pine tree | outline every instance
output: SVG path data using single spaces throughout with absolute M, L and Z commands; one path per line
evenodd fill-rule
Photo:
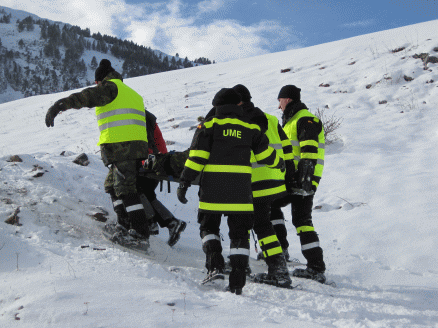
M 97 60 L 95 56 L 92 57 L 94 58 L 92 58 L 90 67 L 94 70 L 97 69 L 98 65 Z

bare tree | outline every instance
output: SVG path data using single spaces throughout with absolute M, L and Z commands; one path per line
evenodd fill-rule
M 339 137 L 335 132 L 340 126 L 343 120 L 344 119 L 336 117 L 334 113 L 330 115 L 326 115 L 326 109 L 327 111 L 328 107 L 321 108 L 317 107 L 314 114 L 320 119 L 323 125 L 324 131 L 324 135 L 326 144 L 330 144 L 338 140 L 340 138 Z

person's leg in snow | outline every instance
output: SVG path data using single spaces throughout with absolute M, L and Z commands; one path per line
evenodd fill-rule
M 254 214 L 228 214 L 228 221 L 230 244 L 230 263 L 232 268 L 229 279 L 229 288 L 231 292 L 240 295 L 246 283 L 246 270 L 249 261 L 250 247 L 249 241 L 250 239 L 250 231 L 254 222 Z
M 215 279 L 224 279 L 224 275 L 223 275 L 225 263 L 222 253 L 221 239 L 219 233 L 219 229 L 221 221 L 221 214 L 213 214 L 198 212 L 198 223 L 200 223 L 200 236 L 202 240 L 202 246 L 203 250 L 206 255 L 206 259 L 205 266 L 207 270 L 207 275 L 203 282 L 206 282 Z
M 293 276 L 315 280 L 319 282 L 324 283 L 326 279 L 324 274 L 326 267 L 323 258 L 323 251 L 320 245 L 319 238 L 313 226 L 311 214 L 312 214 L 313 201 L 314 195 L 309 196 L 291 195 L 292 204 L 291 202 L 292 212 L 292 222 L 296 229 L 300 239 L 302 255 L 307 259 L 307 269 L 297 269 L 293 271 Z

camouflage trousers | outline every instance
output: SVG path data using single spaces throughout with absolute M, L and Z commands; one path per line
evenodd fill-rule
M 110 193 L 113 189 L 116 196 L 120 198 L 129 194 L 137 194 L 137 182 L 138 172 L 140 160 L 135 160 L 131 160 L 119 161 L 114 163 L 109 166 L 109 171 L 105 180 L 104 184 L 105 192 Z

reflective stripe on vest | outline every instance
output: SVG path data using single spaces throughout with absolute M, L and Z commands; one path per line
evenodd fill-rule
M 136 92 L 118 79 L 113 79 L 108 81 L 115 83 L 119 91 L 117 97 L 110 103 L 101 107 L 96 107 L 96 115 L 100 132 L 100 136 L 98 145 L 106 143 L 115 143 L 139 140 L 147 142 L 146 121 L 146 116 L 144 107 L 143 98 Z
M 298 167 L 298 163 L 301 158 L 301 146 L 304 146 L 304 144 L 300 144 L 297 133 L 297 124 L 298 120 L 304 117 L 311 117 L 319 121 L 320 120 L 306 109 L 305 109 L 299 111 L 285 124 L 284 129 L 285 133 L 291 141 L 293 150 L 294 162 L 296 168 Z M 318 136 L 318 143 L 314 141 L 314 146 L 318 148 L 318 153 L 314 155 L 317 162 L 315 169 L 314 176 L 321 178 L 324 164 L 325 146 L 324 130 L 323 128 Z M 311 183 L 317 187 L 318 183 L 314 180 Z
M 266 166 L 267 165 L 258 164 L 254 155 L 251 151 L 251 159 L 252 171 L 251 182 L 253 183 L 261 181 L 274 180 L 284 182 L 285 172 L 283 172 L 279 169 L 273 169 Z M 279 157 L 284 158 L 283 148 L 281 139 L 278 133 L 278 120 L 275 116 L 265 113 L 268 120 L 268 128 L 265 134 L 268 137 L 270 146 L 275 149 Z M 286 191 L 285 185 L 284 187 L 278 187 L 259 190 L 253 192 L 253 196 L 254 198 L 273 195 Z

